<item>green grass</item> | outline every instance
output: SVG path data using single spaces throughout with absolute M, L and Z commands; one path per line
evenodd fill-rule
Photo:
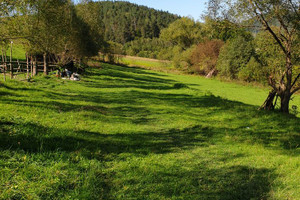
M 124 56 L 126 57 L 120 57 L 118 61 L 120 63 L 130 66 L 142 67 L 144 68 L 160 70 L 170 70 L 174 69 L 173 65 L 171 61 L 164 61 L 152 59 L 136 57 L 128 56 Z
M 10 81 L 0 85 L 0 189 L 0 199 L 180 199 L 259 199 L 299 199 L 300 195 L 299 185 L 300 165 L 300 119 L 294 116 L 256 110 L 267 95 L 267 90 L 206 79 L 196 76 L 178 75 L 156 72 L 138 68 L 101 64 L 101 68 L 90 68 L 81 82 L 73 82 L 50 77 L 36 77 L 32 82 Z M 300 106 L 300 99 L 297 95 L 291 103 Z
M 26 53 L 22 45 L 18 43 L 20 42 L 16 41 L 17 42 L 13 43 L 12 54 L 12 59 L 15 60 L 19 59 L 20 60 L 24 60 L 26 59 L 26 55 L 25 55 Z M 10 47 L 9 47 L 6 52 L 8 58 L 9 60 L 10 54 Z

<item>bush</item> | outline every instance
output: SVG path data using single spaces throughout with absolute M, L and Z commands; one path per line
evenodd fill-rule
M 214 69 L 215 69 L 217 62 L 219 54 L 221 48 L 224 44 L 224 42 L 220 40 L 210 40 L 212 41 L 208 41 L 201 43 L 196 47 L 192 53 L 191 60 L 192 66 L 191 71 L 200 74 L 205 75 L 207 74 Z
M 168 42 L 163 41 L 158 38 L 148 39 L 150 38 L 140 38 L 138 39 L 125 44 L 124 47 L 125 51 L 127 55 L 143 57 L 152 58 L 157 58 L 161 59 L 160 57 L 166 53 L 160 53 L 166 49 L 167 49 L 172 45 Z M 166 58 L 169 59 L 168 55 Z
M 238 37 L 230 40 L 226 42 L 226 43 L 221 49 L 217 64 L 217 71 L 218 69 L 220 75 L 226 77 L 233 79 L 239 78 L 238 77 L 238 75 L 239 71 L 247 65 L 250 59 L 255 53 L 252 41 L 241 36 Z
M 247 65 L 241 68 L 238 74 L 238 79 L 249 82 L 255 81 L 260 82 L 264 82 L 268 76 L 268 74 L 267 72 L 260 62 L 255 57 L 251 57 L 250 61 L 247 64 Z
M 173 49 L 173 58 L 172 60 L 175 67 L 182 70 L 188 70 L 190 68 L 191 64 L 191 57 L 193 50 L 194 52 L 195 46 L 193 46 L 190 48 L 186 50 L 184 50 L 180 47 L 179 46 L 175 46 Z

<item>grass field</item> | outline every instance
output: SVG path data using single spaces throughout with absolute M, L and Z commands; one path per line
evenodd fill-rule
M 153 59 L 137 57 L 129 56 L 122 56 L 124 57 L 120 57 L 118 61 L 119 62 L 126 65 L 131 66 L 143 67 L 144 68 L 160 70 L 166 71 L 170 70 L 174 70 L 174 67 L 171 61 L 165 61 Z
M 299 182 L 300 170 L 300 119 L 294 116 L 256 110 L 267 96 L 267 90 L 206 79 L 196 76 L 168 74 L 137 68 L 102 64 L 98 67 L 90 68 L 80 82 L 73 82 L 52 77 L 36 77 L 32 82 L 10 81 L 0 85 L 0 172 L 0 199 L 184 199 L 256 200 L 266 199 L 300 199 L 300 186 Z M 291 104 L 300 107 L 300 99 L 297 95 Z
M 20 43 L 21 42 L 15 41 L 15 43 L 13 43 L 12 54 L 12 59 L 15 60 L 19 59 L 20 60 L 25 60 L 26 58 L 26 53 L 23 47 Z M 10 54 L 10 46 L 9 46 L 6 52 L 6 54 L 9 60 Z M 0 60 L 2 59 L 0 56 Z

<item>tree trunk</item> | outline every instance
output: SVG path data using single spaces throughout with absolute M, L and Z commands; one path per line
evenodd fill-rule
M 276 95 L 276 91 L 274 90 L 272 90 L 269 94 L 263 105 L 259 108 L 265 110 L 274 110 L 275 106 L 273 102 L 274 102 L 274 99 Z
M 28 81 L 29 78 L 29 60 L 28 53 L 26 53 L 26 66 L 27 72 L 27 76 L 26 77 Z
M 43 56 L 44 64 L 44 75 L 48 75 L 48 65 L 47 60 L 47 56 L 46 52 Z
M 206 76 L 206 78 L 211 78 L 214 74 L 216 70 L 215 68 L 211 70 Z
M 281 104 L 280 111 L 285 113 L 289 113 L 289 104 L 291 95 L 289 90 L 287 90 L 280 96 L 281 102 Z
M 37 61 L 36 57 L 34 57 L 33 64 L 33 76 L 36 76 L 37 74 Z
M 7 59 L 6 48 L 4 51 L 4 64 L 5 62 L 4 66 L 5 64 L 4 68 L 4 72 L 6 73 L 7 70 Z M 5 82 L 6 80 L 6 75 L 7 74 L 4 74 L 5 78 Z
M 284 89 L 283 91 L 282 89 L 282 93 L 280 93 L 281 104 L 280 111 L 285 113 L 289 113 L 289 104 L 291 96 L 292 84 L 292 66 L 293 68 L 292 62 L 291 51 L 291 47 L 289 44 L 287 48 L 286 61 L 286 83 Z
M 6 64 L 4 58 L 4 51 L 2 47 L 2 65 L 3 69 L 4 81 L 6 81 Z
M 4 63 L 5 62 L 4 57 L 4 49 L 2 47 L 2 63 Z

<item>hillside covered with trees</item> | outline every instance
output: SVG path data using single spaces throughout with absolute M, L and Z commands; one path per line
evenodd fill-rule
M 89 15 L 93 18 L 92 20 L 100 22 L 96 25 L 101 27 L 101 33 L 106 41 L 111 41 L 121 43 L 123 44 L 130 41 L 140 38 L 155 38 L 159 37 L 161 30 L 167 27 L 171 23 L 180 18 L 179 16 L 162 11 L 160 11 L 143 6 L 138 5 L 127 2 L 117 1 L 104 1 L 94 2 L 90 1 L 90 2 L 77 5 L 77 8 L 81 17 L 88 18 L 84 15 Z

